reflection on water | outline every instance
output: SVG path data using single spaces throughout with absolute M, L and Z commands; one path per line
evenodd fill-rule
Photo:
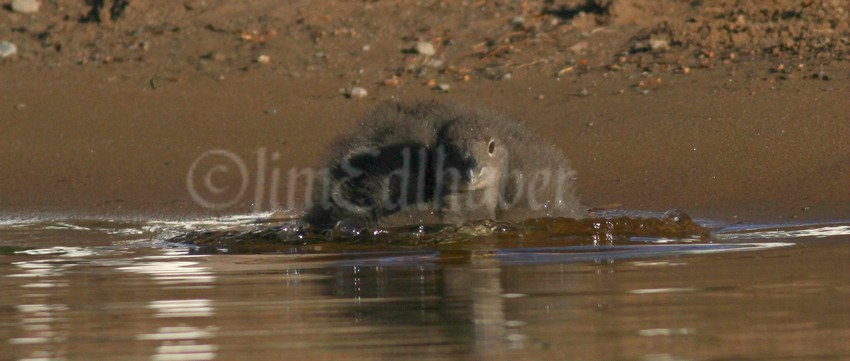
M 844 225 L 834 225 L 836 226 L 780 227 L 776 227 L 779 229 L 767 230 L 731 230 L 726 233 L 717 234 L 716 237 L 721 240 L 769 239 L 784 239 L 812 237 L 817 238 L 823 238 L 850 235 L 850 226 Z
M 14 336 L 6 338 L 9 345 L 17 345 L 20 349 L 31 349 L 28 359 L 54 359 L 64 356 L 63 346 L 67 339 L 67 315 L 69 308 L 65 303 L 57 303 L 53 296 L 64 291 L 68 284 L 62 277 L 64 271 L 68 266 L 67 264 L 47 262 L 15 262 L 16 272 L 7 276 L 21 279 L 19 286 L 21 290 L 19 300 L 14 305 L 16 311 L 15 315 L 21 332 Z M 10 288 L 4 287 L 5 293 L 13 293 Z
M 162 235 L 211 226 L 157 223 L 66 222 L 0 226 L 0 245 L 28 245 L 38 247 L 12 256 L 0 256 L 0 355 L 9 360 L 71 360 L 110 359 L 145 360 L 280 359 L 533 359 L 689 360 L 700 359 L 850 359 L 850 265 L 850 224 L 718 229 L 708 238 L 653 237 L 645 234 L 594 239 L 594 234 L 568 239 L 511 240 L 489 233 L 466 245 L 399 247 L 350 245 L 338 248 L 323 244 L 304 249 L 266 254 L 197 254 L 197 248 L 150 241 Z M 550 232 L 551 223 L 536 223 Z M 228 220 L 227 230 L 241 221 Z
M 199 263 L 182 259 L 185 257 L 164 256 L 154 256 L 150 257 L 143 257 L 137 261 L 142 261 L 134 264 L 118 267 L 117 270 L 149 275 L 157 283 L 168 289 L 181 288 L 206 288 L 211 287 L 214 277 L 208 268 L 199 265 Z

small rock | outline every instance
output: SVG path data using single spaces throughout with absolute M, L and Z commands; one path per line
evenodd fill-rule
M 514 27 L 522 27 L 524 26 L 526 22 L 526 18 L 525 17 L 520 15 L 521 16 L 516 16 L 512 18 L 511 23 Z
M 501 80 L 511 80 L 512 78 L 512 74 L 510 73 L 506 73 L 501 76 Z
M 188 10 L 194 10 L 203 9 L 207 7 L 207 2 L 204 0 L 186 0 L 183 4 L 185 9 Z
M 747 25 L 747 23 L 745 15 L 741 14 L 742 15 L 738 15 L 735 20 L 735 25 L 740 28 L 746 27 Z
M 9 57 L 16 54 L 17 52 L 17 46 L 14 44 L 10 42 L 6 41 L 0 41 L 0 58 L 4 58 Z
M 267 55 L 261 55 L 256 59 L 257 63 L 264 64 L 266 64 L 270 63 L 271 60 L 269 56 Z
M 632 45 L 632 52 L 638 53 L 639 52 L 644 52 L 650 50 L 651 48 L 648 42 L 642 41 L 638 41 Z
M 39 0 L 12 0 L 11 7 L 13 11 L 26 14 L 30 14 L 38 12 L 40 5 Z
M 596 17 L 592 15 L 588 14 L 582 11 L 575 16 L 571 19 L 572 26 L 580 30 L 584 30 L 589 31 L 597 27 Z
M 437 85 L 437 89 L 442 92 L 448 92 L 450 89 L 450 84 L 446 83 L 441 83 Z
M 25 103 L 19 103 L 14 106 L 14 108 L 17 110 L 22 110 L 27 107 Z
M 577 53 L 581 53 L 587 50 L 589 43 L 586 41 L 580 41 L 574 45 L 569 48 L 572 52 Z
M 202 55 L 201 54 L 200 59 L 217 62 L 221 62 L 226 60 L 226 56 L 222 53 L 217 51 L 213 51 Z
M 436 51 L 434 47 L 430 42 L 426 41 L 420 41 L 415 44 L 414 49 L 416 53 L 427 56 L 432 56 L 436 54 Z
M 669 50 L 669 43 L 667 40 L 659 39 L 650 39 L 649 42 L 650 47 L 652 51 L 664 51 Z
M 811 78 L 814 79 L 818 79 L 826 81 L 830 80 L 830 76 L 826 74 L 823 70 L 819 70 L 819 71 L 812 74 Z
M 394 75 L 392 77 L 384 80 L 383 83 L 386 86 L 395 87 L 399 87 L 401 84 L 401 80 L 398 76 Z
M 589 95 L 589 91 L 585 88 L 581 88 L 577 93 L 578 96 L 581 97 L 586 97 Z
M 428 62 L 428 66 L 435 68 L 439 68 L 443 66 L 443 61 L 439 59 L 432 59 L 432 60 Z
M 368 96 L 368 94 L 367 90 L 361 87 L 354 87 L 348 92 L 349 98 L 363 98 L 367 96 Z

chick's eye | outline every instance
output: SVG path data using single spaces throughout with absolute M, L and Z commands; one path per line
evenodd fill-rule
M 495 140 L 490 140 L 490 141 L 488 144 L 488 152 L 491 156 L 492 155 L 494 154 L 496 145 L 495 144 Z

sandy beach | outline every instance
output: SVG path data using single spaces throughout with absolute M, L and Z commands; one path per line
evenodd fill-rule
M 300 189 L 288 198 L 285 174 L 291 169 L 318 167 L 326 146 L 379 102 L 389 99 L 440 99 L 494 108 L 523 122 L 560 147 L 578 172 L 578 187 L 583 203 L 590 207 L 656 211 L 678 208 L 697 218 L 734 222 L 826 221 L 845 218 L 850 210 L 850 83 L 846 2 L 772 2 L 738 9 L 723 1 L 706 1 L 696 5 L 634 1 L 478 3 L 364 2 L 318 4 L 314 2 L 176 2 L 158 7 L 131 1 L 125 8 L 97 9 L 82 2 L 45 2 L 35 15 L 3 10 L 0 39 L 17 44 L 18 53 L 0 60 L 0 210 L 5 216 L 110 217 L 188 217 L 266 211 L 304 205 Z M 237 159 L 243 164 L 214 174 L 214 208 L 192 196 L 210 169 Z M 366 97 L 347 96 L 355 86 L 367 90 Z M 427 42 L 433 48 L 416 50 L 417 42 Z

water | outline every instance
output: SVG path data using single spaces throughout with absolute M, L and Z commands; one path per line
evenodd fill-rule
M 0 244 L 10 254 L 0 258 L 0 360 L 186 360 L 277 359 L 307 360 L 440 359 L 617 360 L 850 359 L 850 223 L 768 225 L 744 227 L 713 224 L 711 236 L 671 237 L 627 232 L 612 222 L 584 225 L 608 230 L 574 237 L 553 237 L 559 223 L 540 222 L 522 228 L 522 240 L 509 231 L 470 233 L 465 242 L 421 242 L 414 244 L 305 242 L 288 244 L 270 253 L 233 252 L 234 247 L 205 248 L 161 241 L 193 229 L 245 229 L 253 216 L 195 222 L 7 221 L 0 225 Z

